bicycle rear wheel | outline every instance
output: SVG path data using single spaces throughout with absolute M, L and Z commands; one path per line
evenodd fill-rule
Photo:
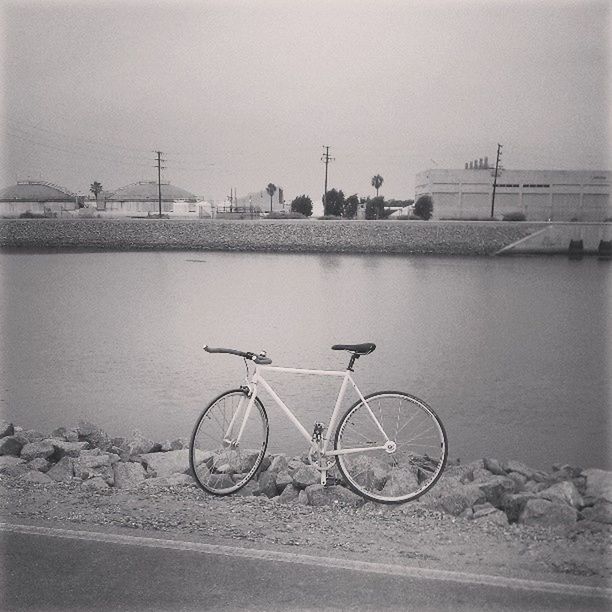
M 189 458 L 191 469 L 200 487 L 213 495 L 227 495 L 235 492 L 247 484 L 256 473 L 264 458 L 267 446 L 269 432 L 268 419 L 262 402 L 256 397 L 244 427 L 239 444 L 236 440 L 243 422 L 249 398 L 243 389 L 235 389 L 222 394 L 212 401 L 203 412 L 197 422 L 191 437 Z
M 383 503 L 402 503 L 416 499 L 432 487 L 441 475 L 446 463 L 448 453 L 446 433 L 440 420 L 431 408 L 420 399 L 402 392 L 378 392 L 365 397 L 367 406 L 361 400 L 352 405 L 340 421 L 336 431 L 335 446 L 336 451 L 364 450 L 355 453 L 347 452 L 336 457 L 339 469 L 349 486 L 357 493 L 367 499 Z M 385 445 L 385 437 L 372 416 L 370 409 L 391 443 L 385 448 L 373 449 Z

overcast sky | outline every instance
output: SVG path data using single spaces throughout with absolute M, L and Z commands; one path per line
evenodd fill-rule
M 350 194 L 374 195 L 370 177 L 378 173 L 385 177 L 381 193 L 388 198 L 413 198 L 415 173 L 430 167 L 462 167 L 467 160 L 486 156 L 494 162 L 497 142 L 502 143 L 504 167 L 538 169 L 610 169 L 610 2 L 598 1 L 358 0 L 142 1 L 3 1 L 0 5 L 2 99 L 0 189 L 26 178 L 41 178 L 85 194 L 95 179 L 111 190 L 132 182 L 157 179 L 154 152 L 161 149 L 166 160 L 162 178 L 200 195 L 220 200 L 234 187 L 239 195 L 263 189 L 270 181 L 283 187 L 289 199 L 303 193 L 320 200 L 324 182 L 323 145 L 330 145 L 329 185 Z

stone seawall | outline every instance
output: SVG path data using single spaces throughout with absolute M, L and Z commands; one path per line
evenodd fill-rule
M 230 220 L 204 220 L 190 221 L 146 219 L 112 220 L 0 219 L 0 249 L 144 250 L 179 250 L 347 253 L 467 255 L 475 256 L 490 255 L 540 229 L 539 224 L 500 222 L 370 221 L 273 220 L 238 221 Z
M 535 470 L 515 459 L 502 462 L 489 458 L 465 465 L 448 465 L 440 481 L 418 501 L 421 507 L 470 520 L 486 519 L 501 525 L 512 523 L 549 527 L 566 527 L 581 523 L 583 528 L 597 531 L 612 523 L 612 472 L 566 465 L 553 466 L 551 473 Z M 53 485 L 57 483 L 73 483 L 86 490 L 106 491 L 110 489 L 153 490 L 160 487 L 196 486 L 190 469 L 188 443 L 181 439 L 158 443 L 137 432 L 126 438 L 113 438 L 92 423 L 82 422 L 72 428 L 59 428 L 49 434 L 23 429 L 5 421 L 0 421 L 0 475 L 39 485 Z M 280 454 L 266 457 L 258 475 L 244 487 L 242 494 L 274 498 L 280 503 L 308 506 L 345 505 L 357 507 L 366 502 L 344 485 L 341 478 L 332 486 L 322 487 L 318 470 L 304 457 L 291 457 Z

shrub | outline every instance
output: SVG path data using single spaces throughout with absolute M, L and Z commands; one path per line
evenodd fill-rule
M 47 215 L 46 215 L 42 213 L 34 213 L 30 211 L 26 211 L 26 212 L 19 214 L 19 218 L 29 219 L 40 218 L 46 218 Z
M 301 195 L 292 200 L 290 208 L 292 213 L 298 213 L 302 215 L 307 217 L 312 215 L 312 211 L 313 207 L 311 198 L 306 195 Z
M 504 213 L 501 220 L 505 221 L 525 221 L 526 219 L 526 215 L 522 212 L 517 211 L 513 212 Z
M 341 220 L 341 218 L 340 216 L 332 215 L 322 215 L 324 216 L 317 217 L 317 219 L 322 220 Z
M 421 195 L 416 201 L 414 207 L 414 214 L 424 220 L 428 220 L 432 217 L 433 213 L 433 200 L 431 196 L 427 195 Z
M 267 214 L 265 218 L 272 219 L 303 219 L 308 218 L 304 214 L 297 212 L 274 212 Z
M 422 221 L 423 219 L 413 214 L 410 214 L 406 215 L 397 215 L 389 217 L 389 220 L 415 220 Z

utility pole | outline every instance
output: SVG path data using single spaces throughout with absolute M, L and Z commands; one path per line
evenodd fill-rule
M 500 167 L 500 159 L 502 154 L 501 151 L 503 145 L 498 143 L 497 148 L 497 154 L 494 177 L 491 206 L 491 218 L 494 219 L 494 209 L 497 180 Z
M 161 185 L 161 169 L 166 167 L 161 166 L 161 162 L 166 160 L 161 159 L 162 151 L 156 151 L 157 157 L 158 182 L 158 200 L 159 218 L 162 219 L 162 208 Z
M 321 159 L 325 164 L 325 174 L 324 193 L 323 197 L 324 215 L 328 214 L 327 213 L 327 208 L 326 199 L 328 179 L 328 165 L 330 161 L 334 161 L 335 158 L 329 156 L 329 152 L 330 146 L 322 145 L 325 151 L 321 158 Z

